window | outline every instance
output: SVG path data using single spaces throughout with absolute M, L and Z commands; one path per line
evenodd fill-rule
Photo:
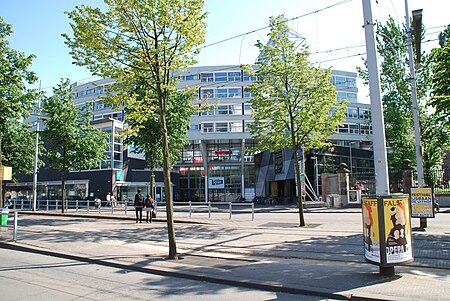
M 202 99 L 209 98 L 214 98 L 214 89 L 201 89 L 201 94 L 200 94 Z
M 104 103 L 100 101 L 96 101 L 95 104 L 94 110 L 100 110 L 104 108 Z
M 212 73 L 202 73 L 201 72 L 200 77 L 201 82 L 213 82 L 214 80 L 214 74 Z
M 216 110 L 218 115 L 228 115 L 232 114 L 231 109 L 230 111 L 230 106 L 228 105 L 221 105 L 217 106 Z
M 360 124 L 360 131 L 361 135 L 372 135 L 372 130 L 370 125 L 366 124 Z
M 182 81 L 197 80 L 198 80 L 198 75 L 182 75 L 184 76 L 180 76 L 180 80 Z
M 209 133 L 214 131 L 214 123 L 205 123 L 203 124 L 202 125 L 202 132 L 205 133 Z
M 244 104 L 244 115 L 251 115 L 251 104 Z
M 227 98 L 228 96 L 228 89 L 226 88 L 222 88 L 220 89 L 216 89 L 215 92 L 215 98 Z
M 227 132 L 229 131 L 228 127 L 228 123 L 226 122 L 222 123 L 216 123 L 216 129 L 215 127 L 216 132 Z
M 241 88 L 229 88 L 228 91 L 228 97 L 231 98 L 240 98 L 241 96 Z
M 357 124 L 349 124 L 349 132 L 352 134 L 359 134 L 359 125 Z
M 241 81 L 241 72 L 228 72 L 228 81 Z
M 227 73 L 228 72 L 218 72 L 214 74 L 214 81 L 217 82 L 221 82 L 226 81 L 228 80 Z
M 348 133 L 349 131 L 349 125 L 347 124 L 343 124 L 339 126 L 338 131 L 340 133 Z
M 238 122 L 231 122 L 230 125 L 231 132 L 242 132 L 242 122 L 240 121 Z
M 368 109 L 364 109 L 360 108 L 359 111 L 359 119 L 364 119 L 369 120 L 370 118 L 370 111 Z
M 358 118 L 358 109 L 356 108 L 348 107 L 346 111 L 346 117 L 351 118 Z
M 251 76 L 245 73 L 244 72 L 243 81 L 256 81 L 257 79 L 257 77 L 255 76 Z

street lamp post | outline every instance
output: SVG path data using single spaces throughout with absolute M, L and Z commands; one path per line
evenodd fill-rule
M 32 211 L 36 211 L 37 197 L 37 184 L 38 178 L 37 180 L 38 174 L 38 158 L 39 138 L 39 121 L 38 119 L 36 125 L 35 144 L 35 153 L 34 162 L 33 181 L 33 194 Z
M 316 196 L 319 196 L 318 181 L 318 173 L 317 156 L 312 156 L 311 158 L 314 162 L 314 188 L 316 192 Z

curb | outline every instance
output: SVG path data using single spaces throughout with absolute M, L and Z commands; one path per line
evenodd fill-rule
M 5 242 L 0 242 L 0 248 L 24 252 L 29 252 L 37 254 L 73 260 L 100 265 L 146 273 L 169 277 L 174 277 L 198 281 L 248 288 L 266 291 L 287 293 L 292 294 L 322 297 L 330 299 L 341 300 L 357 300 L 378 301 L 391 300 L 364 296 L 360 296 L 352 294 L 336 293 L 330 292 L 325 290 L 321 291 L 304 288 L 296 288 L 277 285 L 264 284 L 245 281 L 234 280 L 208 276 L 184 273 L 176 271 L 153 268 L 133 266 L 112 261 L 96 259 L 42 249 L 38 247 L 19 246 L 17 244 Z

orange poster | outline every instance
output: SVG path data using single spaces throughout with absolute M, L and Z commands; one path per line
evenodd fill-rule
M 364 198 L 362 207 L 363 217 L 364 241 L 364 254 L 366 259 L 380 264 L 380 244 L 379 221 L 378 214 L 377 199 Z

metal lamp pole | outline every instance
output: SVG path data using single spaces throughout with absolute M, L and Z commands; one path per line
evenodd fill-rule
M 38 178 L 37 180 L 38 174 L 38 157 L 39 137 L 39 121 L 38 119 L 36 127 L 35 142 L 35 152 L 34 163 L 33 182 L 33 196 L 32 211 L 36 211 L 37 195 L 37 184 Z

